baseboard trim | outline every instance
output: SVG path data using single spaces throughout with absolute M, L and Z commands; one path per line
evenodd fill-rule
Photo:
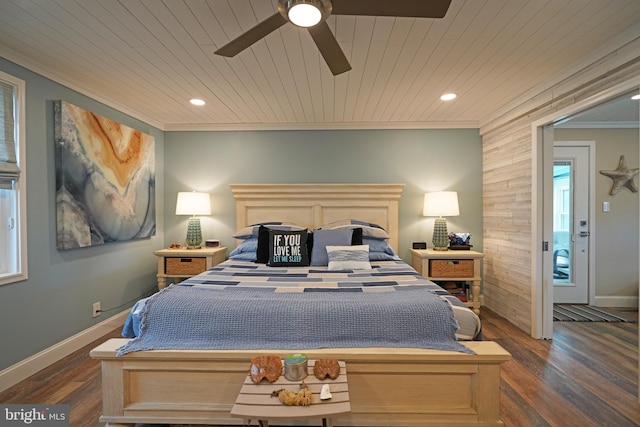
M 0 391 L 3 391 L 56 362 L 113 330 L 119 326 L 123 325 L 126 318 L 130 310 L 125 310 L 54 345 L 1 371 L 0 372 Z
M 639 296 L 594 296 L 594 305 L 598 307 L 616 307 L 625 308 L 629 307 L 631 308 L 638 307 L 639 301 Z

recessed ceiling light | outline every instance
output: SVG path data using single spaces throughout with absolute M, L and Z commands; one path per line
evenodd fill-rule
M 456 94 L 452 93 L 448 93 L 443 95 L 439 98 L 443 101 L 449 101 L 454 99 L 458 96 Z
M 201 99 L 196 98 L 192 98 L 191 100 L 190 98 L 190 103 L 197 106 L 201 106 L 205 105 L 205 101 Z
M 631 99 L 634 100 L 640 100 L 640 94 L 639 94 L 632 96 Z

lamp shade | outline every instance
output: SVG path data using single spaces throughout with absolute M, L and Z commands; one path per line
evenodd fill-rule
M 458 201 L 457 192 L 453 191 L 441 191 L 439 192 L 434 192 L 426 193 L 424 198 L 423 215 L 426 216 L 435 216 L 442 217 L 457 216 L 460 214 Z
M 192 192 L 179 192 L 177 197 L 176 208 L 176 215 L 211 215 L 211 209 L 210 196 L 208 193 Z

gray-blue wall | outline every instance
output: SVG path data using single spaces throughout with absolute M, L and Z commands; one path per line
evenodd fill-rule
M 152 251 L 163 247 L 163 210 L 157 209 L 157 234 L 155 238 L 63 251 L 56 250 L 54 142 L 53 100 L 64 100 L 147 133 L 155 136 L 156 162 L 156 189 L 158 193 L 158 206 L 162 206 L 164 136 L 161 131 L 0 58 L 0 70 L 24 80 L 26 84 L 26 157 L 28 247 L 28 280 L 0 286 L 0 371 L 121 311 L 126 307 L 107 312 L 96 319 L 92 319 L 92 303 L 100 301 L 103 309 L 118 307 L 146 292 L 155 286 L 156 258 Z
M 227 184 L 245 182 L 382 182 L 406 184 L 400 203 L 400 256 L 409 261 L 408 251 L 412 241 L 423 240 L 430 242 L 433 219 L 421 217 L 424 191 L 454 190 L 459 192 L 461 216 L 449 219 L 449 231 L 469 231 L 475 248 L 482 251 L 482 147 L 478 129 L 429 130 L 259 131 L 235 132 L 163 132 L 69 89 L 0 58 L 0 70 L 27 81 L 26 111 L 27 145 L 26 161 L 29 280 L 0 287 L 0 371 L 131 306 L 132 300 L 155 286 L 156 260 L 152 252 L 174 241 L 184 241 L 187 218 L 174 215 L 176 192 L 194 190 L 210 192 L 212 196 L 212 215 L 202 219 L 204 238 L 219 238 L 225 246 L 234 247 L 234 202 Z M 65 251 L 56 250 L 53 114 L 52 101 L 64 100 L 153 135 L 156 145 L 157 234 L 154 238 Z M 101 301 L 103 309 L 121 307 L 93 320 L 91 316 L 91 303 Z
M 458 190 L 461 216 L 448 218 L 449 231 L 471 232 L 474 249 L 482 249 L 482 143 L 477 129 L 456 129 L 452 130 L 360 130 L 208 132 L 171 132 L 165 134 L 165 231 L 167 241 L 183 241 L 187 218 L 174 216 L 177 192 L 194 190 L 212 193 L 212 216 L 201 218 L 204 238 L 216 238 L 230 248 L 234 247 L 234 201 L 228 183 L 346 182 L 371 183 L 406 183 L 400 203 L 400 228 L 399 255 L 410 262 L 409 249 L 413 241 L 426 240 L 431 247 L 430 242 L 434 219 L 421 216 L 425 191 Z

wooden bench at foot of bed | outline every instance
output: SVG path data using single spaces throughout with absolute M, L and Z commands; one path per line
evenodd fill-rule
M 298 349 L 310 358 L 335 358 L 346 362 L 349 370 L 348 386 L 351 398 L 351 412 L 335 419 L 335 426 L 440 426 L 444 425 L 469 426 L 502 426 L 500 418 L 500 365 L 511 358 L 510 354 L 496 343 L 487 341 L 464 342 L 476 355 L 450 351 L 398 348 L 363 348 L 310 350 Z M 247 374 L 252 356 L 274 354 L 283 357 L 293 352 L 285 350 L 246 351 L 208 350 L 160 350 L 129 353 L 122 357 L 116 357 L 116 349 L 125 343 L 127 339 L 110 339 L 91 351 L 91 357 L 100 360 L 102 365 L 103 413 L 101 420 L 111 426 L 131 425 L 141 423 L 239 425 L 242 421 L 229 415 Z M 314 425 L 313 421 L 297 420 L 288 425 Z

